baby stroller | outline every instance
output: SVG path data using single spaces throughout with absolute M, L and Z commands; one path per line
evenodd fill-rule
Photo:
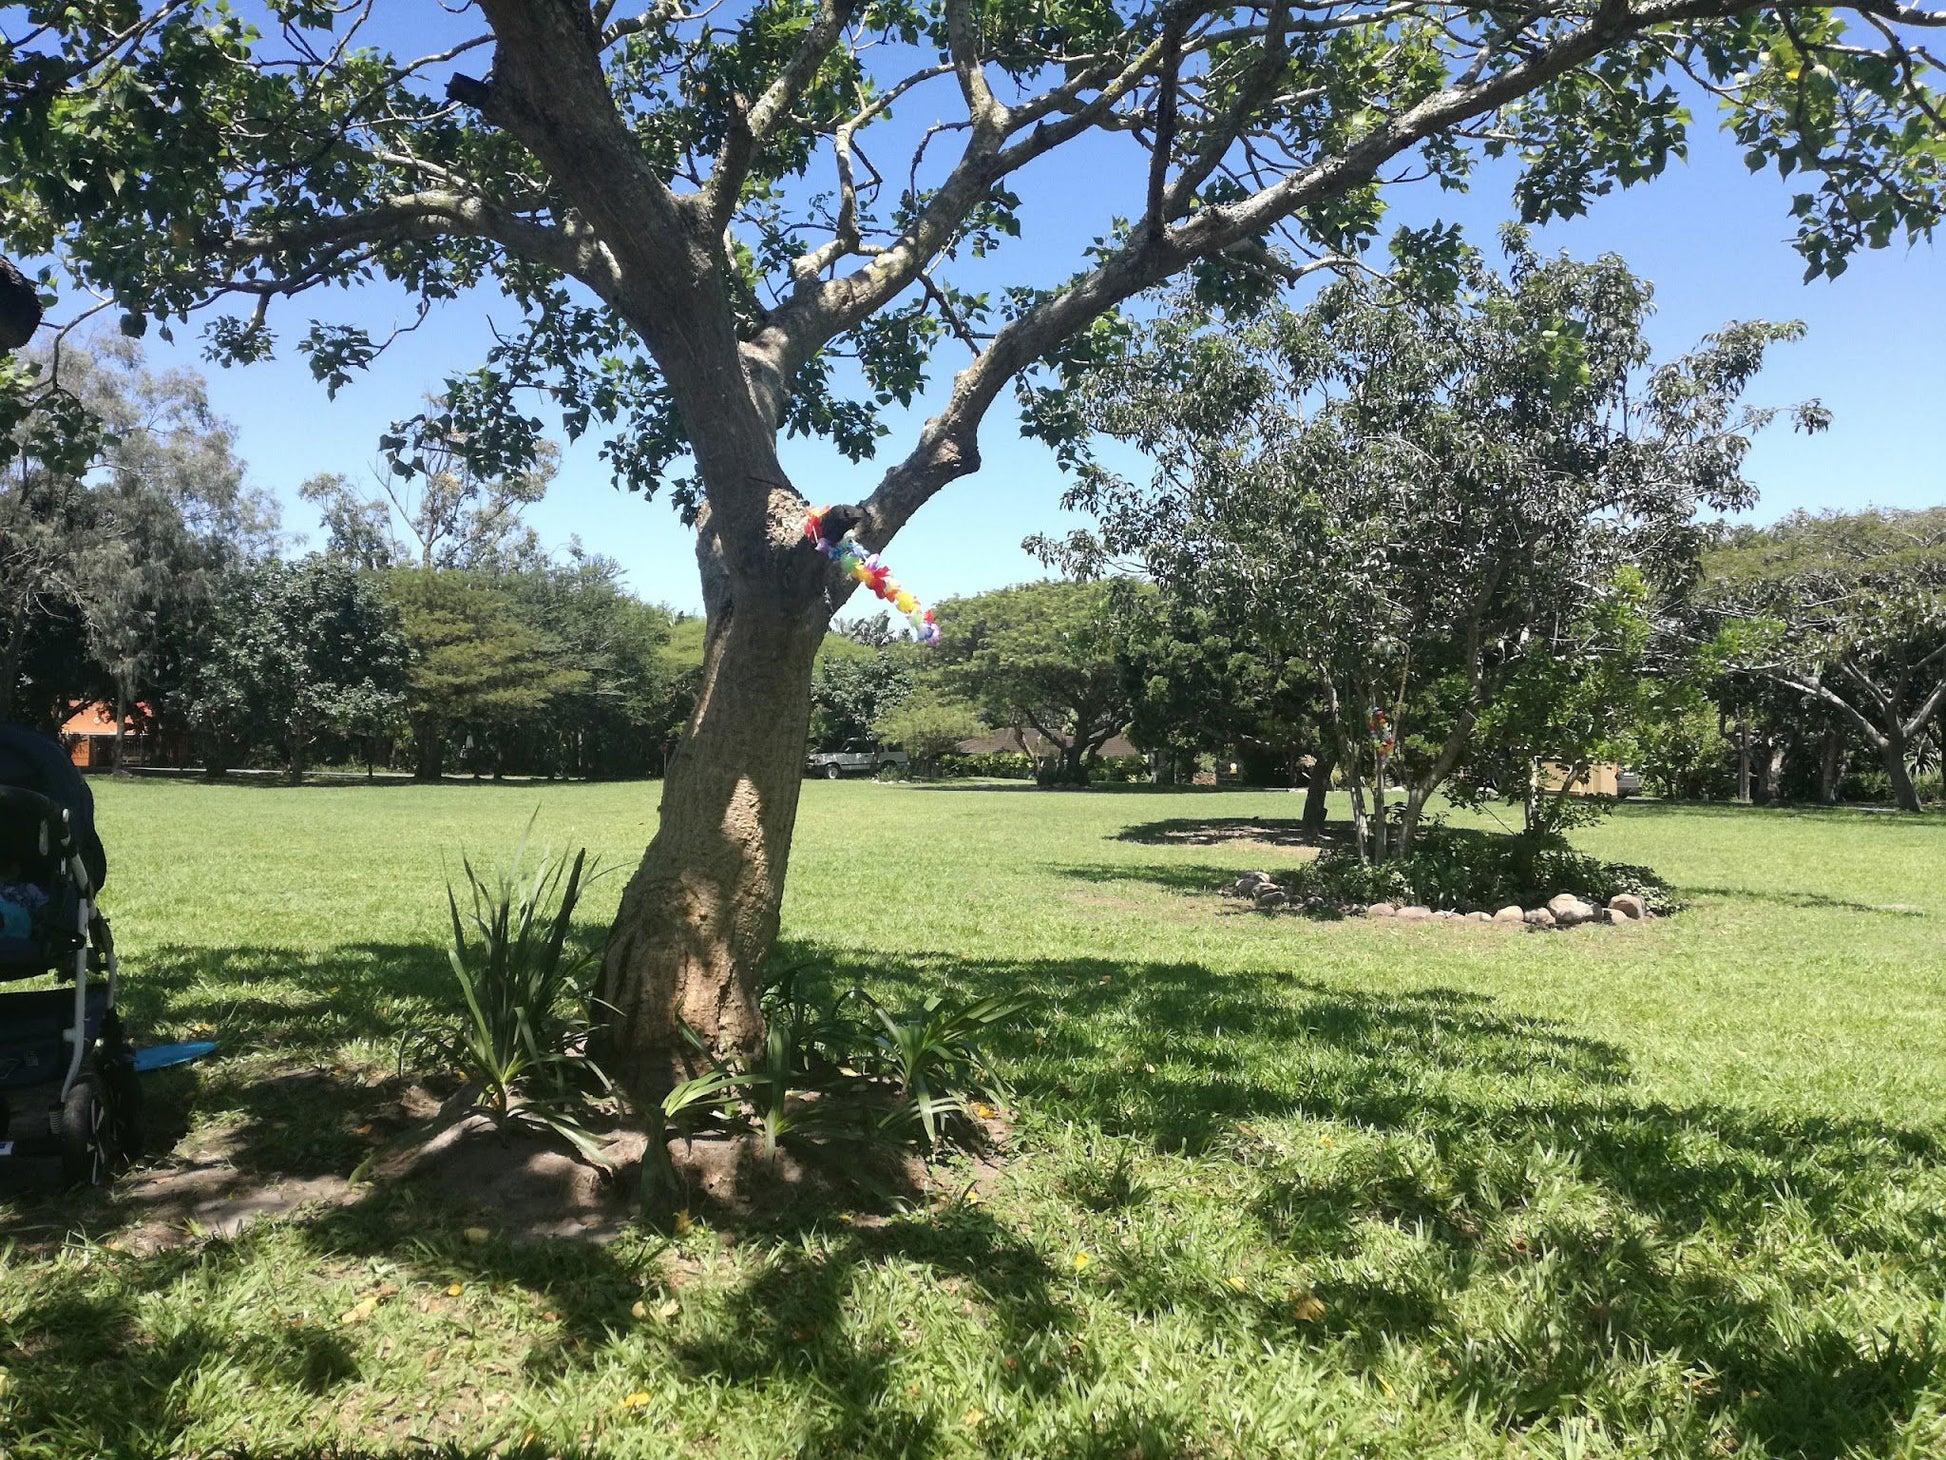
M 56 976 L 56 988 L 0 991 L 0 1157 L 58 1157 L 67 1182 L 98 1184 L 125 1168 L 140 1151 L 140 1098 L 134 1059 L 117 1011 L 117 967 L 110 930 L 94 902 L 106 874 L 106 860 L 93 828 L 92 795 L 56 742 L 18 727 L 0 725 L 0 864 L 17 890 L 36 887 L 46 900 L 26 895 L 36 905 L 24 930 L 18 901 L 0 934 L 0 985 Z

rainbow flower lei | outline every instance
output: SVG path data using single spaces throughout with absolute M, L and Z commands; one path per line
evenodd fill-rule
M 941 637 L 932 609 L 924 608 L 916 596 L 898 583 L 876 553 L 868 553 L 855 540 L 856 529 L 847 530 L 835 542 L 825 534 L 823 518 L 832 510 L 828 505 L 808 513 L 804 527 L 805 534 L 827 558 L 907 618 L 920 643 L 936 645 Z
M 1381 708 L 1374 708 L 1370 714 L 1370 733 L 1378 760 L 1382 764 L 1393 754 L 1396 743 L 1396 731 L 1387 713 Z

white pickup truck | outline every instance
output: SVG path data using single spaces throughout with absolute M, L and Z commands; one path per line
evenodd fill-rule
M 867 743 L 854 741 L 836 750 L 811 751 L 806 758 L 805 767 L 808 774 L 835 780 L 847 774 L 873 775 L 886 766 L 906 766 L 910 759 L 904 751 L 878 749 Z

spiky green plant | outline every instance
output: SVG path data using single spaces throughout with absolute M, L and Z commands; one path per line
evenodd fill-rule
M 447 956 L 463 1002 L 463 1014 L 454 1024 L 402 1040 L 401 1068 L 414 1051 L 435 1057 L 458 1071 L 477 1092 L 475 1108 L 500 1124 L 517 1123 L 555 1131 L 592 1156 L 598 1147 L 579 1116 L 592 1087 L 605 1091 L 608 1082 L 597 1065 L 574 1049 L 586 1040 L 587 1024 L 579 1013 L 594 953 L 573 938 L 573 917 L 583 892 L 596 874 L 584 849 L 558 855 L 542 852 L 531 870 L 526 867 L 532 820 L 510 861 L 484 876 L 467 857 L 461 863 L 468 896 L 463 900 L 450 882 L 447 895 L 452 934 Z
M 880 1027 L 875 1041 L 878 1066 L 896 1083 L 902 1103 L 885 1118 L 887 1129 L 918 1122 L 928 1150 L 939 1146 L 942 1119 L 968 1114 L 968 1093 L 994 1090 L 996 1083 L 984 1060 L 981 1045 L 992 1029 L 1024 1008 L 1026 1000 L 994 995 L 961 1004 L 949 1004 L 941 995 L 930 996 L 915 1016 L 896 1017 L 875 1001 L 867 1000 Z

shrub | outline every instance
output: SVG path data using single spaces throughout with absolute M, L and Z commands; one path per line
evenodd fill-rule
M 1098 782 L 1113 784 L 1139 783 L 1150 779 L 1151 769 L 1146 757 L 1140 755 L 1102 756 L 1092 768 L 1091 778 Z
M 960 754 L 942 758 L 939 769 L 942 776 L 966 778 L 1032 779 L 1035 769 L 1034 759 L 1022 752 L 1002 752 Z
M 1461 911 L 1494 910 L 1505 905 L 1537 906 L 1562 893 L 1574 893 L 1601 905 L 1622 892 L 1641 896 L 1651 913 L 1668 914 L 1681 906 L 1666 881 L 1646 867 L 1608 862 L 1577 852 L 1556 837 L 1491 834 L 1440 827 L 1422 835 L 1408 855 L 1377 864 L 1363 863 L 1351 847 L 1328 850 L 1295 876 L 1295 901 L 1328 908 L 1385 901 Z

